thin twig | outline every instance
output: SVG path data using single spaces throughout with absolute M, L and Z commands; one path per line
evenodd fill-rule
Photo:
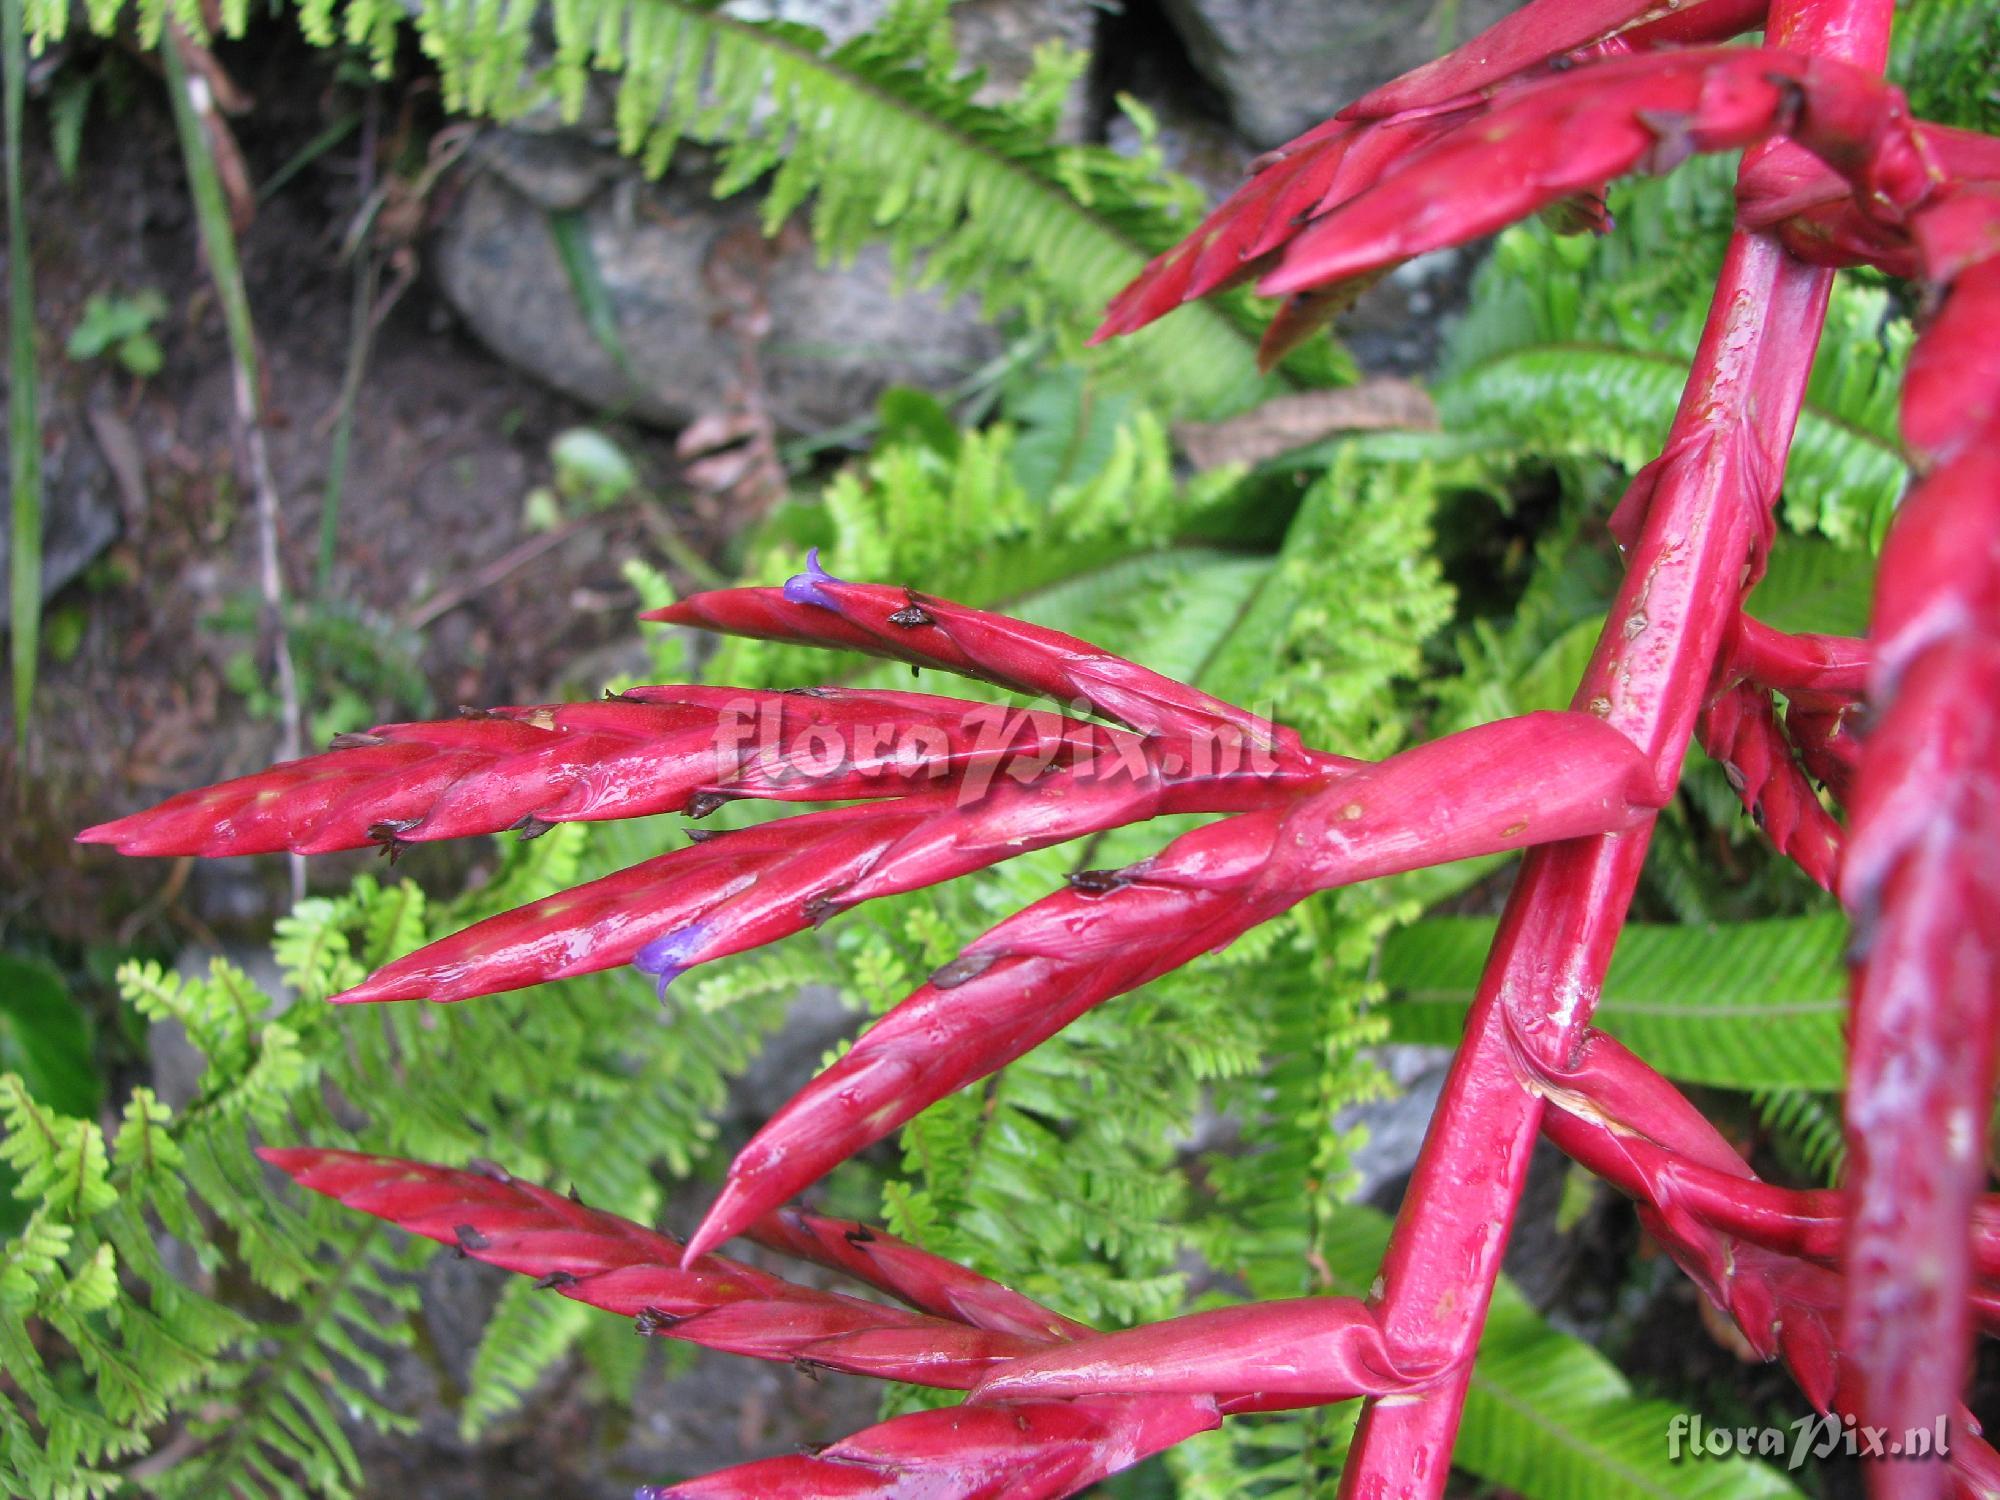
M 211 132 L 222 128 L 206 76 L 188 61 L 199 49 L 178 25 L 169 24 L 169 41 L 161 50 L 204 252 L 223 312 L 230 347 L 233 411 L 241 462 L 248 473 L 255 500 L 260 590 L 272 649 L 281 716 L 280 758 L 295 759 L 302 753 L 303 736 L 299 686 L 288 635 L 279 542 L 279 502 L 262 425 L 259 367 L 255 335 L 228 208 L 213 152 Z M 293 854 L 289 868 L 294 901 L 306 894 L 303 858 Z
M 667 511 L 667 502 L 659 495 L 643 492 L 636 497 L 637 514 L 654 542 L 666 556 L 697 584 L 707 588 L 724 587 L 729 581 L 725 575 L 698 552 L 684 537 Z
M 315 596 L 324 598 L 331 589 L 333 567 L 337 554 L 339 522 L 352 439 L 354 415 L 372 341 L 373 310 L 380 268 L 372 252 L 364 249 L 354 268 L 348 356 L 332 424 L 327 477 L 322 499 L 314 588 Z
M 114 941 L 120 948 L 129 947 L 153 920 L 160 915 L 178 898 L 188 883 L 194 864 L 192 857 L 184 857 L 175 861 L 165 882 L 120 923 L 114 934 Z
M 422 630 L 437 619 L 502 581 L 575 534 L 596 518 L 585 516 L 574 518 L 551 530 L 529 538 L 484 567 L 465 581 L 442 590 L 414 607 L 405 615 L 403 623 L 409 630 Z

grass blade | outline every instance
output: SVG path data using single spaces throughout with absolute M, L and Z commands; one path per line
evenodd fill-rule
M 590 333 L 636 396 L 645 388 L 618 330 L 616 311 L 591 244 L 586 219 L 580 211 L 550 212 L 546 221 L 573 297 Z M 614 417 L 622 413 L 623 403 L 609 414 Z
M 10 362 L 9 400 L 11 677 L 17 748 L 25 750 L 36 675 L 39 640 L 43 514 L 43 485 L 33 282 L 22 175 L 22 134 L 26 63 L 26 38 L 22 0 L 0 0 L 0 28 L 4 39 L 5 178 L 8 217 Z

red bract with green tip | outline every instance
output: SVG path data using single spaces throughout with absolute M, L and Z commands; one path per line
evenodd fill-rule
M 828 1447 L 649 1494 L 1062 1495 L 1235 1414 L 1366 1397 L 1342 1492 L 1371 1499 L 1440 1495 L 1485 1313 L 1538 1133 L 1636 1199 L 1645 1226 L 1763 1356 L 1784 1359 L 1813 1405 L 1892 1432 L 1948 1424 L 1947 1451 L 1870 1468 L 1876 1495 L 2000 1494 L 2000 1466 L 1960 1402 L 1973 1331 L 2000 1327 L 2000 1204 L 1986 1194 L 1985 1139 L 2000 1028 L 2000 256 L 2000 142 L 1919 121 L 1878 75 L 1888 46 L 1888 0 L 1714 0 L 1662 10 L 1621 0 L 1537 0 L 1452 55 L 1387 86 L 1262 161 L 1249 183 L 1114 301 L 1099 337 L 1115 336 L 1245 279 L 1285 299 L 1265 345 L 1274 358 L 1389 266 L 1543 210 L 1602 231 L 1601 184 L 1702 152 L 1743 148 L 1738 227 L 1668 440 L 1610 518 L 1628 573 L 1570 711 L 1494 723 L 1370 764 L 1302 745 L 1291 731 L 1071 637 L 902 588 L 834 579 L 813 560 L 786 587 L 697 594 L 655 617 L 737 635 L 870 653 L 1051 700 L 1063 711 L 1013 714 L 927 695 L 641 688 L 606 704 L 513 709 L 344 737 L 335 750 L 89 830 L 129 854 L 305 852 L 713 805 L 733 797 L 874 801 L 734 831 L 495 918 L 393 963 L 341 998 L 457 1000 L 632 961 L 663 984 L 683 969 L 796 931 L 858 902 L 969 873 L 1019 852 L 1181 811 L 1224 815 L 1121 870 L 1088 871 L 969 944 L 763 1126 L 687 1247 L 504 1178 L 308 1150 L 269 1153 L 305 1185 L 670 1334 L 734 1351 L 970 1390 L 966 1406 L 896 1419 Z M 1224 944 L 1319 889 L 1510 848 L 1527 850 L 1372 1296 L 1246 1306 L 1101 1334 L 883 1235 L 786 1211 L 784 1201 L 948 1092 L 1004 1066 L 1092 1007 Z M 1698 734 L 1777 845 L 1848 907 L 1856 933 L 1847 1184 L 1812 1194 L 1763 1184 L 1692 1104 L 1590 1023 L 1653 825 Z M 1909 365 L 1902 428 L 1919 479 L 1888 534 L 1867 641 L 1782 635 L 1741 612 L 1761 570 L 1831 280 L 1843 264 L 1919 279 L 1932 311 Z M 858 1276 L 913 1311 L 800 1288 L 707 1253 L 736 1234 Z M 1714 46 L 1761 26 L 1765 47 Z

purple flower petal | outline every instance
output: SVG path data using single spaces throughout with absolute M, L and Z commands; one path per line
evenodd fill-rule
M 643 973 L 657 977 L 656 993 L 663 998 L 669 985 L 691 965 L 688 961 L 705 943 L 708 935 L 706 924 L 696 923 L 676 930 L 650 942 L 640 949 L 633 959 L 633 966 Z
M 790 577 L 783 586 L 784 597 L 790 602 L 810 605 L 837 611 L 839 607 L 836 601 L 818 586 L 823 583 L 841 583 L 820 566 L 818 547 L 808 550 L 806 571 Z

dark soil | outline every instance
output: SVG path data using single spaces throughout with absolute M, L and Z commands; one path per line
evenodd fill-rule
M 0 795 L 14 822 L 0 852 L 0 888 L 15 893 L 1 917 L 64 944 L 163 943 L 266 925 L 285 895 L 281 860 L 247 861 L 216 880 L 70 843 L 76 829 L 194 785 L 268 764 L 280 742 L 275 713 L 230 685 L 230 658 L 252 651 L 264 682 L 271 681 L 269 641 L 255 638 L 259 582 L 255 504 L 237 457 L 229 358 L 160 81 L 124 54 L 71 57 L 68 67 L 100 66 L 120 83 L 116 105 L 93 104 L 74 181 L 62 180 L 32 104 L 28 161 L 52 513 L 86 485 L 117 498 L 123 535 L 48 605 L 50 639 L 75 631 L 44 658 L 27 763 L 0 750 Z M 522 519 L 527 491 L 548 481 L 550 437 L 594 416 L 497 362 L 467 337 L 423 282 L 421 226 L 453 184 L 447 174 L 426 204 L 395 194 L 384 217 L 410 232 L 396 248 L 416 277 L 380 325 L 357 404 L 330 588 L 315 592 L 315 561 L 334 417 L 348 355 L 355 277 L 339 252 L 364 196 L 359 131 L 317 157 L 260 206 L 240 245 L 262 352 L 265 429 L 281 503 L 283 568 L 294 615 L 355 619 L 386 661 L 407 650 L 411 681 L 399 689 L 388 669 L 336 683 L 303 668 L 308 711 L 346 689 L 367 703 L 359 721 L 547 697 L 559 668 L 615 641 L 632 641 L 634 595 L 619 573 L 627 557 L 657 558 L 646 537 L 665 515 L 705 551 L 716 547 L 727 523 L 669 500 L 649 518 L 635 502 L 587 519 L 563 540 L 502 578 L 494 567 L 536 534 Z M 268 181 L 329 123 L 365 103 L 284 28 L 222 55 L 256 105 L 233 123 L 254 181 Z M 161 373 L 140 383 L 106 360 L 72 362 L 62 348 L 91 293 L 130 294 L 150 287 L 171 309 L 155 330 L 167 356 Z M 374 177 L 421 166 L 428 120 L 384 90 Z M 654 481 L 671 474 L 670 446 L 659 435 L 619 429 L 616 437 Z M 403 623 L 449 590 L 463 599 L 416 632 Z M 351 861 L 315 862 L 314 881 L 344 885 Z

